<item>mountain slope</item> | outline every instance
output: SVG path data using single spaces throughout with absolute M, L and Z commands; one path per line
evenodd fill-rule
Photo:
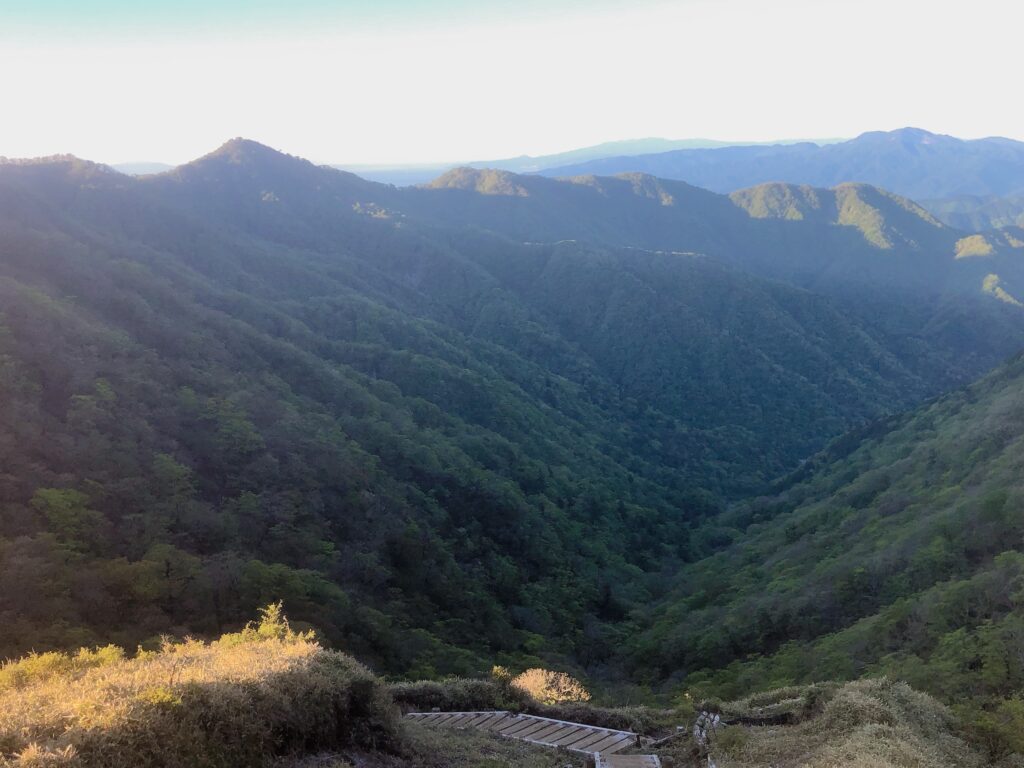
M 978 232 L 1005 227 L 1024 227 L 1024 194 L 1001 196 L 963 196 L 926 201 L 922 204 L 937 217 L 949 225 L 959 229 Z
M 735 542 L 711 558 L 687 567 L 672 599 L 647 615 L 653 626 L 637 649 L 637 663 L 645 669 L 656 658 L 655 676 L 675 673 L 689 684 L 728 695 L 795 682 L 882 675 L 901 679 L 950 701 L 979 729 L 994 728 L 1001 717 L 1011 717 L 1024 676 L 1021 659 L 1024 528 L 1020 464 L 1024 442 L 1024 358 L 1018 357 L 977 383 L 912 412 L 844 437 L 794 475 L 779 493 L 747 504 L 721 518 L 719 536 Z
M 690 149 L 630 157 L 607 158 L 546 169 L 542 173 L 551 176 L 571 176 L 587 174 L 612 175 L 629 172 L 641 172 L 669 179 L 677 179 L 718 192 L 729 192 L 767 182 L 784 182 L 828 188 L 846 182 L 868 183 L 917 200 L 969 195 L 1003 195 L 1024 192 L 1024 143 L 1002 138 L 962 140 L 914 128 L 907 128 L 889 132 L 870 132 L 848 141 L 824 145 L 809 143 L 790 145 L 730 147 L 711 149 Z
M 25 588 L 0 594 L 0 653 L 114 641 L 130 647 L 165 633 L 215 633 L 250 616 L 255 606 L 284 597 L 294 618 L 315 623 L 329 639 L 383 669 L 424 674 L 477 671 L 497 659 L 561 658 L 598 668 L 616 659 L 629 606 L 654 601 L 671 571 L 725 543 L 696 529 L 720 511 L 720 498 L 757 489 L 850 425 L 909 405 L 967 378 L 1021 342 L 1018 307 L 992 300 L 917 303 L 878 296 L 859 313 L 831 299 L 734 269 L 722 259 L 593 243 L 525 243 L 499 233 L 520 214 L 548 238 L 559 220 L 547 210 L 568 197 L 591 226 L 625 200 L 657 222 L 666 196 L 696 200 L 728 220 L 801 232 L 803 223 L 755 220 L 725 197 L 641 177 L 567 184 L 543 179 L 498 178 L 497 188 L 524 186 L 527 196 L 460 190 L 400 191 L 238 140 L 171 173 L 135 179 L 74 158 L 0 165 L 0 420 L 0 575 Z M 677 215 L 714 240 L 717 222 L 683 206 Z M 857 248 L 886 253 L 850 226 Z
M 615 177 L 578 177 L 557 180 L 498 171 L 460 168 L 441 176 L 425 188 L 396 192 L 389 203 L 407 214 L 452 226 L 479 226 L 518 240 L 575 240 L 641 248 L 703 253 L 743 270 L 831 294 L 849 294 L 852 285 L 861 291 L 898 290 L 925 296 L 929 301 L 942 294 L 982 294 L 985 276 L 994 272 L 1015 283 L 1024 281 L 1021 262 L 1009 248 L 992 249 L 984 262 L 958 260 L 958 243 L 967 234 L 946 226 L 912 201 L 868 185 L 844 184 L 829 190 L 774 183 L 736 192 L 727 197 L 685 184 L 634 173 Z

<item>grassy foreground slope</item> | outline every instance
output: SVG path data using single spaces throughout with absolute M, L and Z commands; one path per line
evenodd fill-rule
M 69 656 L 58 652 L 29 656 L 0 668 L 0 765 L 7 767 L 50 766 L 121 768 L 140 766 L 254 766 L 267 764 L 277 756 L 350 746 L 396 751 L 400 745 L 397 711 L 381 682 L 349 656 L 324 650 L 308 635 L 294 633 L 273 606 L 260 624 L 207 645 L 198 641 L 166 644 L 159 652 L 142 652 L 130 661 L 114 646 Z
M 724 716 L 735 723 L 716 733 L 709 748 L 717 768 L 886 768 L 979 768 L 988 764 L 985 752 L 964 739 L 957 719 L 948 707 L 900 682 L 877 679 L 838 685 L 780 689 L 722 706 Z M 665 764 L 671 766 L 692 765 L 686 743 L 664 755 Z M 792 712 L 793 718 L 784 725 L 751 725 L 755 717 L 777 712 Z
M 310 634 L 295 633 L 276 605 L 264 609 L 262 622 L 208 644 L 191 639 L 128 659 L 116 647 L 29 656 L 0 666 L 0 767 L 9 768 L 333 768 L 576 768 L 584 764 L 580 756 L 479 732 L 425 727 L 400 720 L 399 709 L 514 710 L 614 728 L 629 728 L 650 737 L 672 737 L 642 750 L 658 752 L 667 768 L 704 765 L 708 750 L 695 744 L 688 727 L 695 715 L 689 702 L 675 710 L 609 709 L 584 704 L 543 705 L 500 675 L 490 680 L 403 683 L 387 686 L 348 656 L 321 648 Z M 788 688 L 717 706 L 731 725 L 715 733 L 709 749 L 718 766 L 866 766 L 981 767 L 981 752 L 963 740 L 960 725 L 948 708 L 903 684 L 882 680 Z M 756 725 L 765 716 L 778 720 L 772 728 Z
M 480 733 L 438 732 L 402 722 L 388 686 L 349 656 L 322 648 L 310 634 L 294 632 L 276 604 L 264 609 L 261 622 L 208 644 L 195 640 L 166 644 L 157 652 L 141 651 L 131 660 L 117 646 L 80 650 L 77 654 L 37 653 L 0 666 L 0 765 L 4 768 L 250 768 L 314 768 L 361 766 L 368 768 L 526 767 L 551 768 L 583 765 L 578 757 Z M 517 696 L 520 707 L 529 697 Z

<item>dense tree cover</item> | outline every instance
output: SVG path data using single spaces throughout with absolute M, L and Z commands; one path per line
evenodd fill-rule
M 653 678 L 673 677 L 691 688 L 711 690 L 723 696 L 797 682 L 852 679 L 885 673 L 955 703 L 979 731 L 998 731 L 997 723 L 1024 725 L 1019 696 L 1024 683 L 1024 494 L 1020 483 L 1024 446 L 1024 357 L 1019 357 L 975 385 L 942 398 L 916 412 L 877 424 L 872 430 L 843 439 L 797 473 L 778 494 L 741 505 L 712 523 L 732 544 L 712 557 L 687 567 L 675 593 L 644 618 L 651 624 L 635 648 L 635 663 Z
M 925 205 L 935 216 L 952 227 L 969 231 L 982 231 L 1000 228 L 1024 228 L 1024 193 L 1006 196 L 974 196 L 968 195 L 925 201 Z
M 979 295 L 986 275 L 994 272 L 1013 282 L 1024 284 L 1020 255 L 1024 245 L 1020 239 L 999 238 L 982 258 L 964 259 L 957 245 L 967 233 L 944 225 L 915 202 L 869 185 L 848 183 L 829 189 L 770 182 L 723 196 L 679 182 L 630 173 L 613 178 L 586 176 L 560 180 L 462 167 L 449 172 L 425 188 L 392 192 L 393 204 L 414 215 L 425 216 L 455 226 L 473 224 L 523 240 L 534 241 L 570 239 L 660 250 L 705 253 L 742 270 L 846 299 L 852 312 L 867 295 L 896 291 L 932 301 L 938 295 Z
M 422 675 L 487 670 L 493 661 L 531 662 L 555 654 L 596 669 L 615 661 L 626 642 L 631 610 L 659 599 L 673 572 L 729 543 L 733 530 L 713 522 L 729 498 L 756 490 L 851 425 L 907 406 L 981 371 L 1024 340 L 1016 308 L 970 297 L 860 291 L 855 300 L 819 295 L 739 271 L 739 246 L 706 256 L 639 250 L 591 229 L 587 242 L 525 243 L 501 222 L 551 205 L 533 196 L 489 195 L 507 208 L 475 219 L 458 190 L 396 191 L 239 141 L 165 176 L 134 180 L 72 158 L 0 167 L 0 584 L 0 655 L 102 642 L 131 646 L 168 632 L 213 634 L 243 622 L 258 605 L 283 598 L 293 619 L 314 623 L 328 639 L 382 669 Z M 808 247 L 831 223 L 760 221 L 721 197 L 749 225 L 747 246 L 769 259 L 758 235 L 770 229 Z M 875 259 L 879 249 L 853 227 L 848 253 Z M 664 208 L 646 179 L 628 192 Z M 676 222 L 682 239 L 714 225 L 692 216 L 696 230 Z M 909 246 L 885 258 L 911 258 Z M 693 659 L 670 657 L 688 670 Z

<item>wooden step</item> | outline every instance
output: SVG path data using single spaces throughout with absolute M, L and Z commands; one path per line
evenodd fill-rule
M 596 768 L 661 768 L 661 763 L 659 758 L 655 755 L 623 755 L 615 754 L 609 755 L 595 754 Z
M 636 746 L 639 740 L 636 733 L 611 729 L 538 716 L 500 711 L 474 711 L 470 712 L 415 712 L 405 715 L 410 720 L 434 727 L 473 728 L 497 733 L 505 737 L 518 739 L 540 745 L 563 748 L 593 757 L 612 758 L 617 752 Z M 629 762 L 621 765 L 647 768 L 661 764 L 648 762 Z

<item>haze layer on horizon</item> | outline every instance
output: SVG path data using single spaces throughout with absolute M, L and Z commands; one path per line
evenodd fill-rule
M 68 152 L 103 162 L 150 160 L 179 163 L 203 154 L 231 136 L 245 136 L 323 163 L 425 163 L 551 153 L 617 139 L 653 136 L 749 141 L 815 136 L 852 136 L 864 131 L 912 125 L 967 138 L 995 135 L 1024 139 L 1024 122 L 1007 81 L 1015 70 L 1023 9 L 1013 0 L 977 0 L 969 5 L 948 0 L 864 0 L 855 4 L 833 0 L 689 0 L 618 3 L 603 0 L 391 1 L 151 0 L 0 0 L 0 66 L 6 74 L 0 155 L 26 157 Z

